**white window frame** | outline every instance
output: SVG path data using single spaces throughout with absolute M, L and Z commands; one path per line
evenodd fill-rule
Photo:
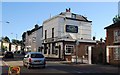
M 69 44 L 65 45 L 65 54 L 67 55 L 71 55 L 74 51 L 74 45 L 70 45 Z M 69 48 L 72 49 L 70 52 L 67 52 L 68 47 Z
M 36 42 L 36 37 L 32 37 L 32 41 L 35 42 Z
M 85 48 L 85 55 L 88 55 L 88 47 L 90 46 L 86 45 Z
M 120 29 L 116 29 L 118 30 L 114 30 L 114 43 L 116 43 L 120 42 Z
M 76 19 L 76 15 L 74 14 L 72 14 L 72 18 Z
M 114 56 L 114 60 L 120 60 L 120 47 L 116 47 L 118 48 L 112 48 L 114 49 L 113 52 Z

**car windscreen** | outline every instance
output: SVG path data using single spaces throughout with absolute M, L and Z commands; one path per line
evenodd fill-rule
M 31 54 L 31 58 L 43 58 L 45 57 L 41 54 Z

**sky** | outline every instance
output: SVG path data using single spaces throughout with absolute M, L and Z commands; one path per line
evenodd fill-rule
M 62 12 L 65 12 L 66 7 L 67 8 L 71 8 L 71 12 L 77 14 L 85 16 L 89 19 L 88 20 L 92 21 L 92 36 L 97 36 L 95 37 L 99 40 L 101 38 L 105 39 L 106 35 L 105 27 L 108 26 L 113 23 L 112 20 L 113 17 L 118 14 L 118 2 L 2 2 L 2 6 L 0 8 L 2 8 L 2 11 L 0 17 L 2 17 L 2 22 L 0 24 L 2 27 L 2 36 L 7 36 L 11 39 L 16 39 L 16 38 L 21 41 L 23 32 L 28 31 L 26 30 L 30 30 L 35 27 L 33 26 L 36 24 L 42 25 L 43 21 L 44 21 L 49 18 L 50 18 L 50 15 L 53 16 L 57 15 Z M 6 23 L 8 21 L 11 23 Z M 0 2 L 0 6 L 1 4 Z M 1 21 L 1 19 L 0 20 Z

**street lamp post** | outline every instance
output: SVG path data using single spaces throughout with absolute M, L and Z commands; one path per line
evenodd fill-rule
M 2 52 L 3 41 L 2 36 L 2 31 L 1 32 L 0 41 L 1 39 L 0 48 Z M 6 23 L 9 24 L 11 22 L 7 21 L 0 21 L 1 25 L 2 26 L 2 23 Z M 0 26 L 1 30 L 2 30 L 2 27 L 1 28 Z
M 79 42 L 80 41 L 76 40 L 76 65 L 78 62 L 78 48 Z

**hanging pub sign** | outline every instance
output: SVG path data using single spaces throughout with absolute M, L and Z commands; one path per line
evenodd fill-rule
M 66 25 L 66 32 L 73 33 L 78 33 L 78 26 L 70 25 Z

